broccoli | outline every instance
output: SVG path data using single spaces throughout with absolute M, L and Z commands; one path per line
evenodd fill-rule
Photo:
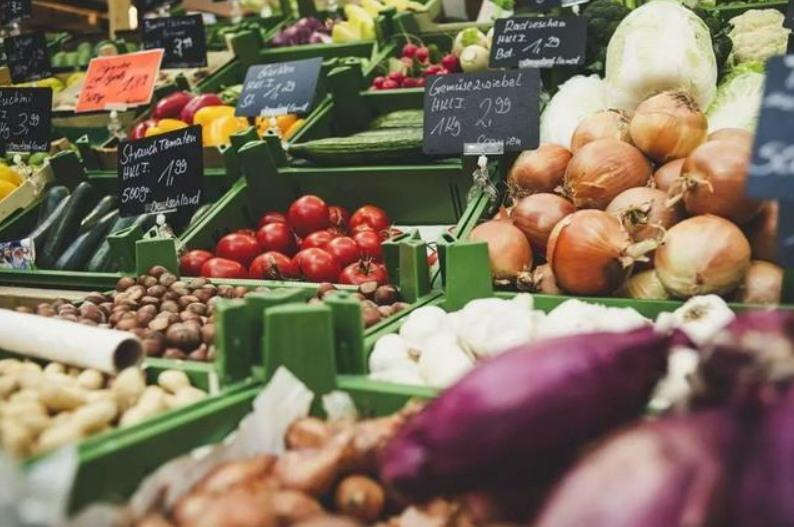
M 629 8 L 615 0 L 595 0 L 587 5 L 582 14 L 588 19 L 587 48 L 586 63 L 590 71 L 603 75 L 605 66 L 606 50 L 612 36 L 620 23 L 630 12 Z
M 715 56 L 717 67 L 721 77 L 724 66 L 733 49 L 733 43 L 731 39 L 728 35 L 729 27 L 723 23 L 719 17 L 702 8 L 696 8 L 692 10 L 698 17 L 702 19 L 709 29 L 710 34 L 712 41 L 712 46 Z

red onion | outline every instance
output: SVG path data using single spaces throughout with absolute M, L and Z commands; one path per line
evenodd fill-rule
M 783 269 L 776 264 L 764 261 L 757 260 L 752 262 L 736 294 L 735 301 L 737 302 L 753 304 L 778 304 L 781 299 L 783 279 Z
M 512 208 L 511 215 L 515 225 L 524 233 L 531 245 L 534 252 L 545 255 L 549 236 L 554 227 L 562 218 L 576 211 L 572 203 L 564 198 L 554 194 L 540 193 L 523 198 Z
M 526 237 L 521 230 L 516 227 L 510 219 L 494 219 L 479 225 L 471 232 L 470 239 L 484 241 L 488 243 L 488 251 L 493 275 L 496 280 L 515 280 L 519 273 L 530 270 L 532 265 L 532 250 Z
M 674 183 L 681 175 L 682 168 L 686 158 L 681 158 L 666 163 L 657 169 L 653 176 L 653 179 L 657 189 L 667 192 Z
M 609 138 L 619 140 L 625 142 L 630 142 L 629 131 L 629 117 L 622 110 L 605 110 L 584 119 L 577 127 L 574 132 L 571 143 L 571 150 L 574 154 L 583 146 L 595 140 Z
M 677 205 L 668 206 L 666 193 L 660 190 L 647 187 L 636 187 L 625 191 L 615 197 L 606 209 L 607 213 L 619 220 L 635 242 L 653 238 L 661 239 L 665 231 L 683 219 L 683 215 Z
M 551 192 L 561 185 L 568 164 L 571 158 L 572 153 L 560 145 L 552 144 L 543 144 L 538 149 L 522 152 L 515 161 L 508 175 L 508 184 L 513 198 L 519 198 L 539 192 Z
M 682 92 L 668 91 L 651 97 L 640 104 L 637 108 L 630 124 L 631 139 L 639 149 L 656 162 L 664 163 L 670 160 L 686 157 L 699 145 L 706 140 L 707 132 L 707 121 L 705 115 L 701 112 L 696 103 L 688 94 Z

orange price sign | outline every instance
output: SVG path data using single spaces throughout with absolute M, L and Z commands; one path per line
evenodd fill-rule
M 84 84 L 75 112 L 84 112 L 102 110 L 122 110 L 131 107 L 149 103 L 152 97 L 154 88 L 164 53 L 163 48 L 114 56 L 94 58 L 90 61 Z

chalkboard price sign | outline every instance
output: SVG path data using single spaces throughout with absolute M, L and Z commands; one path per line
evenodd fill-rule
M 794 2 L 791 0 L 789 0 L 786 11 L 784 20 L 783 27 L 794 31 Z
M 142 40 L 145 49 L 152 49 L 161 48 L 165 51 L 162 62 L 161 69 L 170 69 L 203 67 L 207 65 L 207 57 L 205 33 L 202 15 L 195 15 L 172 17 L 144 18 L 142 25 Z
M 426 154 L 460 155 L 464 150 L 464 144 L 478 144 L 501 143 L 505 151 L 520 151 L 538 147 L 538 124 L 540 79 L 538 70 L 528 70 L 492 72 L 469 74 L 435 75 L 428 78 L 424 95 L 424 130 L 423 149 Z
M 197 125 L 171 132 L 133 141 L 122 141 L 118 148 L 118 185 L 120 212 L 122 216 L 133 216 L 143 214 L 166 213 L 198 208 L 203 190 L 203 159 L 201 126 Z
M 0 25 L 9 25 L 31 16 L 32 0 L 0 0 Z
M 490 59 L 490 66 L 494 68 L 509 67 L 519 67 L 549 68 L 555 66 L 570 66 L 584 64 L 587 33 L 587 22 L 585 17 L 567 16 L 565 17 L 528 17 L 496 19 Z
M 28 88 L 0 87 L 0 150 L 12 152 L 49 152 L 50 144 L 51 111 L 52 105 L 52 90 L 48 88 Z
M 38 80 L 52 76 L 51 66 L 44 33 L 38 32 L 23 35 L 8 37 L 4 40 L 4 45 L 11 76 L 12 83 L 20 83 Z
M 266 116 L 276 116 L 290 113 L 305 114 L 310 111 L 315 97 L 316 86 L 322 63 L 321 57 L 311 59 L 253 66 L 248 69 L 236 110 L 236 115 L 249 117 Z

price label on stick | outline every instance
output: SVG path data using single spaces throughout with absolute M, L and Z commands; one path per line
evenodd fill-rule
M 200 204 L 203 187 L 203 168 L 202 135 L 201 126 L 197 125 L 171 132 L 133 141 L 122 141 L 118 147 L 118 185 L 120 212 L 122 216 L 165 213 L 197 208 Z
M 312 107 L 322 62 L 321 58 L 311 59 L 253 66 L 248 69 L 236 110 L 236 115 L 248 117 L 266 116 L 275 116 L 292 113 L 299 114 L 308 114 Z
M 10 25 L 31 16 L 32 6 L 32 0 L 0 0 L 0 25 Z
M 23 35 L 8 37 L 4 40 L 4 45 L 11 76 L 12 83 L 20 83 L 38 80 L 53 76 L 44 32 L 37 32 Z
M 464 150 L 464 144 L 480 144 L 501 143 L 505 151 L 522 151 L 537 147 L 539 140 L 539 101 L 540 79 L 538 70 L 527 70 L 491 72 L 471 74 L 435 75 L 429 77 L 424 91 L 424 128 L 423 149 L 426 154 L 460 155 Z
M 50 144 L 51 113 L 52 103 L 52 90 L 48 88 L 30 88 L 0 87 L 0 152 L 49 152 Z
M 207 57 L 205 33 L 202 14 L 174 17 L 145 18 L 142 23 L 142 41 L 145 49 L 154 49 L 161 48 L 165 51 L 161 67 L 165 69 L 203 67 L 207 65 Z
M 549 68 L 555 66 L 571 66 L 583 64 L 585 59 L 587 32 L 587 22 L 585 17 L 529 17 L 498 19 L 495 21 L 490 60 L 490 67 L 495 68 L 510 68 L 519 66 L 523 68 Z
M 94 58 L 89 64 L 84 83 L 76 108 L 76 112 L 104 110 L 123 109 L 150 103 L 164 52 L 162 49 L 157 49 L 115 56 Z

